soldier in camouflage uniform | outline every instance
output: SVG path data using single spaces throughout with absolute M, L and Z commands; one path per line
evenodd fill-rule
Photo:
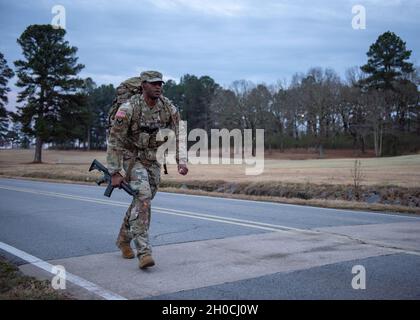
M 162 96 L 162 74 L 156 71 L 147 71 L 140 74 L 142 94 L 135 95 L 126 102 L 120 105 L 116 113 L 111 119 L 111 126 L 108 139 L 107 158 L 107 165 L 112 177 L 112 183 L 113 187 L 119 187 L 124 179 L 128 181 L 131 187 L 138 192 L 127 211 L 118 236 L 117 245 L 120 249 L 124 258 L 134 258 L 134 253 L 129 245 L 132 239 L 136 247 L 139 260 L 139 267 L 143 269 L 154 265 L 148 232 L 150 224 L 151 212 L 151 202 L 155 195 L 159 186 L 161 166 L 156 157 L 157 149 L 166 141 L 158 141 L 157 136 L 160 129 L 170 128 L 175 132 L 177 149 L 176 158 L 178 165 L 178 172 L 185 176 L 188 172 L 185 145 L 179 141 L 179 137 L 186 134 L 180 126 L 180 116 L 178 110 L 169 100 Z M 123 168 L 125 172 L 125 178 L 122 174 Z

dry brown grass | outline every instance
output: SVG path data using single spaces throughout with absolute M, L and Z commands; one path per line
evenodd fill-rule
M 65 300 L 76 299 L 67 293 L 64 293 L 53 289 L 49 281 L 41 281 L 25 275 L 13 264 L 9 262 L 4 258 L 0 256 L 0 300 Z
M 245 176 L 245 165 L 189 165 L 190 171 L 186 177 L 179 176 L 175 165 L 168 165 L 169 175 L 162 175 L 162 188 L 170 192 L 211 195 L 243 199 L 248 199 L 335 208 L 382 211 L 420 213 L 418 208 L 420 180 L 420 154 L 390 158 L 363 158 L 361 162 L 363 173 L 362 190 L 365 196 L 380 194 L 383 203 L 368 203 L 354 201 L 352 186 L 354 178 L 352 174 L 355 158 L 316 159 L 316 154 L 296 150 L 289 153 L 290 160 L 286 153 L 272 154 L 275 159 L 266 157 L 264 173 L 258 176 Z M 44 164 L 32 164 L 33 150 L 0 150 L 0 176 L 66 182 L 74 182 L 92 184 L 99 176 L 98 172 L 87 172 L 93 159 L 97 159 L 105 164 L 105 152 L 63 151 L 43 151 Z M 335 156 L 342 157 L 348 154 L 335 152 Z M 301 158 L 306 160 L 295 160 Z
M 171 181 L 186 182 L 194 180 L 202 181 L 213 180 L 220 180 L 232 182 L 273 182 L 348 185 L 353 183 L 351 171 L 354 166 L 354 158 L 293 160 L 287 159 L 279 159 L 266 158 L 264 173 L 258 176 L 245 176 L 245 165 L 189 165 L 189 175 L 185 177 L 178 175 L 175 165 L 168 165 L 169 175 L 163 176 L 164 180 Z M 77 181 L 91 181 L 99 175 L 87 171 L 91 162 L 95 158 L 105 164 L 105 152 L 61 151 L 51 151 L 47 150 L 43 152 L 43 164 L 31 164 L 33 157 L 33 150 L 0 150 L 0 175 L 54 179 L 61 179 Z M 362 168 L 365 178 L 362 184 L 387 186 L 420 187 L 420 154 L 397 157 L 385 158 L 365 158 L 361 160 Z M 305 153 L 290 152 L 290 158 L 295 158 L 297 154 L 304 157 Z M 317 156 L 313 154 L 306 154 L 307 158 Z M 287 158 L 287 153 L 282 153 L 282 157 Z M 277 158 L 279 154 L 273 154 Z
M 27 177 L 45 179 L 51 179 L 77 181 L 92 181 L 100 175 L 97 173 L 88 172 L 91 161 L 96 158 L 101 161 L 105 162 L 105 152 L 99 152 L 65 151 L 43 151 L 43 164 L 34 164 L 30 162 L 33 160 L 33 150 L 0 150 L 0 175 L 19 177 Z

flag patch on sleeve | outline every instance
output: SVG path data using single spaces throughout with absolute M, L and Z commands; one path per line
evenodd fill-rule
M 116 116 L 115 114 L 116 119 L 124 119 L 126 116 L 126 112 L 122 110 L 119 110 L 116 114 Z

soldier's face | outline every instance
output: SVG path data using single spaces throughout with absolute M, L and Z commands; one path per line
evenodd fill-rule
M 153 99 L 157 99 L 162 93 L 162 82 L 154 82 L 148 83 L 150 82 L 144 82 L 143 85 L 143 90 L 145 94 L 149 97 Z

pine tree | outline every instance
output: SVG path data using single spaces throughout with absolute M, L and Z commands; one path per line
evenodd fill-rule
M 9 122 L 8 113 L 5 107 L 8 101 L 7 93 L 11 90 L 7 85 L 10 78 L 12 78 L 14 74 L 12 69 L 8 66 L 3 54 L 0 51 L 0 142 L 4 142 L 6 138 L 8 131 L 8 126 Z
M 25 30 L 17 41 L 22 48 L 22 53 L 25 60 L 14 61 L 18 78 L 17 86 L 24 89 L 18 95 L 18 102 L 24 102 L 24 106 L 18 107 L 18 111 L 13 117 L 22 124 L 22 131 L 32 137 L 36 137 L 36 145 L 34 163 L 40 163 L 43 143 L 68 138 L 74 132 L 70 131 L 81 112 L 82 98 L 80 91 L 83 85 L 83 80 L 77 78 L 77 74 L 84 68 L 83 64 L 78 64 L 76 54 L 77 48 L 72 46 L 64 39 L 65 29 L 56 29 L 49 25 L 31 25 Z
M 413 72 L 414 70 L 412 63 L 407 62 L 411 55 L 412 50 L 407 50 L 405 42 L 393 32 L 388 31 L 380 36 L 374 44 L 373 43 L 367 53 L 368 57 L 368 63 L 360 68 L 362 71 L 368 74 L 368 76 L 363 83 L 369 88 L 389 90 L 395 88 L 396 83 L 400 81 L 403 77 Z

